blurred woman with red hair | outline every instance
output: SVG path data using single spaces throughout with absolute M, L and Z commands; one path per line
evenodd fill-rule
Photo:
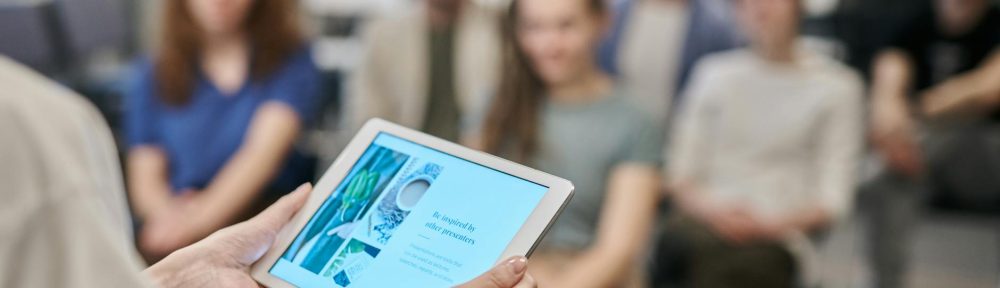
M 311 120 L 319 85 L 319 73 L 313 63 L 298 24 L 296 1 L 291 0 L 184 0 L 164 2 L 162 33 L 152 57 L 139 62 L 129 88 L 126 120 L 128 152 L 127 172 L 130 196 L 134 212 L 143 222 L 139 235 L 139 247 L 148 258 L 156 259 L 239 220 L 264 199 L 277 198 L 270 191 L 291 191 L 296 185 L 309 180 L 311 165 L 292 147 L 301 130 Z

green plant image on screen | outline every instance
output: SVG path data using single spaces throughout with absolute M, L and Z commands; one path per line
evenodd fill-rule
M 345 287 L 358 279 L 374 258 L 387 244 L 399 225 L 404 221 L 432 184 L 441 171 L 443 167 L 417 158 L 411 158 L 390 182 L 386 189 L 371 210 L 365 215 L 357 219 L 350 228 L 336 231 L 336 233 L 345 233 L 341 237 L 350 241 L 337 252 L 337 256 L 322 271 L 321 277 L 332 278 L 336 284 Z
M 362 170 L 352 179 L 345 192 L 341 202 L 340 211 L 347 211 L 356 206 L 364 206 L 371 200 L 371 196 L 380 177 L 379 172 L 370 172 L 366 170 Z M 342 212 L 340 221 L 347 221 L 344 217 L 349 214 L 343 213 Z M 356 221 L 362 214 L 358 213 L 352 221 Z
M 282 257 L 318 275 L 348 238 L 356 223 L 373 205 L 374 200 L 382 194 L 391 178 L 399 172 L 402 167 L 410 158 L 409 156 L 374 144 L 368 148 L 348 174 L 309 222 L 303 232 L 297 236 Z

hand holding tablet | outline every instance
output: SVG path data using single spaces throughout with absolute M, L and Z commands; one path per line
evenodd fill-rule
M 260 283 L 273 287 L 446 287 L 467 281 L 488 270 L 499 260 L 516 255 L 528 255 L 572 194 L 572 185 L 567 181 L 484 153 L 478 152 L 384 121 L 376 119 L 367 123 L 317 184 L 308 202 L 281 233 L 272 249 L 253 267 L 252 274 Z

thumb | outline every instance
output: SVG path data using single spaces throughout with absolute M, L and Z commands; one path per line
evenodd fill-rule
M 251 221 L 260 223 L 260 228 L 277 233 L 284 225 L 288 223 L 298 210 L 300 210 L 305 203 L 313 187 L 310 183 L 304 183 L 292 192 L 282 197 L 278 201 L 256 216 Z
M 292 217 L 305 203 L 312 188 L 311 184 L 307 183 L 300 186 L 294 191 L 284 196 L 261 213 L 249 220 L 222 230 L 203 241 L 207 245 L 222 245 L 221 251 L 226 251 L 225 255 L 230 257 L 239 265 L 249 265 L 259 260 L 273 243 L 278 232 L 290 221 Z
M 458 286 L 455 288 L 511 288 L 516 286 L 523 278 L 527 269 L 527 258 L 518 256 L 507 259 L 490 270 L 476 278 L 464 284 Z

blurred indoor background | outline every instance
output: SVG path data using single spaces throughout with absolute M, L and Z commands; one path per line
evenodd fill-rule
M 99 108 L 119 138 L 121 151 L 126 151 L 123 118 L 128 112 L 126 94 L 128 78 L 136 60 L 149 54 L 156 44 L 162 2 L 155 0 L 0 0 L 0 53 L 27 65 L 85 96 Z M 918 227 L 912 235 L 913 247 L 910 253 L 908 279 L 909 287 L 1000 287 L 1000 191 L 950 196 L 945 192 L 934 193 L 920 204 L 926 208 L 916 221 Z M 424 0 L 301 0 L 300 9 L 314 63 L 321 73 L 321 95 L 316 108 L 321 112 L 296 143 L 320 173 L 335 158 L 350 128 L 344 128 L 345 101 L 352 91 L 349 84 L 363 65 L 368 50 L 363 33 L 372 19 L 396 10 L 407 9 Z M 870 84 L 872 61 L 907 21 L 933 8 L 932 0 L 804 0 L 802 28 L 805 47 L 839 60 L 855 70 Z M 856 199 L 856 207 L 844 221 L 838 222 L 820 242 L 820 275 L 822 287 L 875 287 L 867 246 L 865 222 L 870 211 L 867 194 L 861 192 Z M 507 0 L 470 0 L 478 5 L 504 11 Z M 690 0 L 716 3 L 710 5 L 730 6 L 730 0 Z M 609 0 L 609 8 L 621 7 L 622 0 Z M 1000 27 L 993 27 L 994 32 L 1000 35 Z

